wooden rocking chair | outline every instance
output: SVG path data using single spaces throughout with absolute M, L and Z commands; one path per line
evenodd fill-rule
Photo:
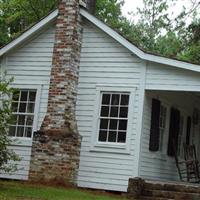
M 187 169 L 185 159 L 180 159 L 179 155 L 177 154 L 177 150 L 175 144 L 174 145 L 174 155 L 176 166 L 178 171 L 179 177 L 181 181 L 188 181 L 187 174 Z
M 193 183 L 200 183 L 199 165 L 199 163 L 196 156 L 196 150 L 195 145 L 188 145 L 184 144 L 184 160 L 180 160 L 177 154 L 176 148 L 174 144 L 174 152 L 176 164 L 178 170 L 179 176 L 181 181 L 185 181 Z
M 188 145 L 184 144 L 184 157 L 186 165 L 187 173 L 187 181 L 190 182 L 195 183 L 199 183 L 200 181 L 199 166 L 199 162 L 198 162 L 196 154 L 196 150 L 195 145 Z

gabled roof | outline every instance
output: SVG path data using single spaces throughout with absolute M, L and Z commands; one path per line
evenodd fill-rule
M 128 49 L 134 54 L 140 58 L 147 61 L 158 63 L 170 66 L 177 68 L 180 68 L 189 70 L 197 72 L 200 72 L 200 65 L 198 65 L 190 63 L 164 57 L 147 53 L 137 47 L 117 32 L 98 19 L 94 16 L 87 12 L 85 9 L 81 8 L 80 11 L 81 15 L 99 28 L 106 33 L 111 37 L 117 41 L 126 48 Z M 16 47 L 40 30 L 49 23 L 56 19 L 56 18 L 58 14 L 58 10 L 55 10 L 55 11 L 51 13 L 46 17 L 19 36 L 19 37 L 12 41 L 8 44 L 0 49 L 0 56 L 4 55 L 6 53 L 12 49 Z

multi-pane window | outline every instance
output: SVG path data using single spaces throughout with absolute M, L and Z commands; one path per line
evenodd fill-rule
M 178 156 L 183 157 L 183 146 L 184 140 L 183 142 L 184 128 L 184 116 L 182 116 L 180 117 L 179 130 L 178 139 L 177 154 Z
M 126 142 L 127 131 L 128 115 L 129 96 L 129 93 L 115 93 L 103 92 L 102 95 L 101 105 L 99 121 L 99 134 L 98 141 L 101 142 L 124 143 Z
M 160 118 L 159 123 L 160 123 L 159 125 L 160 137 L 159 150 L 162 151 L 163 151 L 163 143 L 166 130 L 166 122 L 167 112 L 167 108 L 165 106 L 161 105 L 160 110 Z
M 29 139 L 32 135 L 33 123 L 34 117 L 34 113 L 36 97 L 36 90 L 31 90 L 21 89 L 23 90 L 19 90 L 13 94 L 12 103 L 12 108 L 13 120 L 10 126 L 9 130 L 9 134 L 10 136 L 19 137 L 29 137 Z

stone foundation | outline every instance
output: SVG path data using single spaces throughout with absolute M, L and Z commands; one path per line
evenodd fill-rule
M 145 181 L 140 178 L 133 178 L 129 179 L 129 184 L 127 194 L 128 198 L 134 200 L 144 200 L 142 199 L 149 200 L 198 200 L 200 199 L 200 185 L 198 184 L 192 184 L 185 182 L 169 183 L 161 182 Z
M 43 132 L 37 132 L 33 140 L 32 152 L 30 170 L 29 177 L 31 181 L 44 182 L 42 181 L 48 182 L 52 182 L 56 180 L 60 182 L 66 183 L 70 183 L 74 185 L 76 184 L 78 168 L 79 164 L 79 158 L 80 152 L 79 152 L 81 141 L 80 135 L 76 134 L 57 133 Z

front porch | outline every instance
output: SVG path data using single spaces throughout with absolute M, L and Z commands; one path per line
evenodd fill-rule
M 197 160 L 200 160 L 200 122 L 199 118 L 200 104 L 200 92 L 176 91 L 146 90 L 145 97 L 143 119 L 143 126 L 142 130 L 140 154 L 139 169 L 139 177 L 140 177 L 146 180 L 164 182 L 176 183 L 181 183 L 175 160 L 175 156 L 173 152 L 174 146 L 171 142 L 175 140 L 176 155 L 177 155 L 179 160 L 184 160 L 184 144 L 196 146 Z M 186 176 L 183 183 L 188 182 L 187 177 Z M 155 100 L 157 103 L 157 107 L 155 111 Z M 174 113 L 176 114 L 174 119 Z

